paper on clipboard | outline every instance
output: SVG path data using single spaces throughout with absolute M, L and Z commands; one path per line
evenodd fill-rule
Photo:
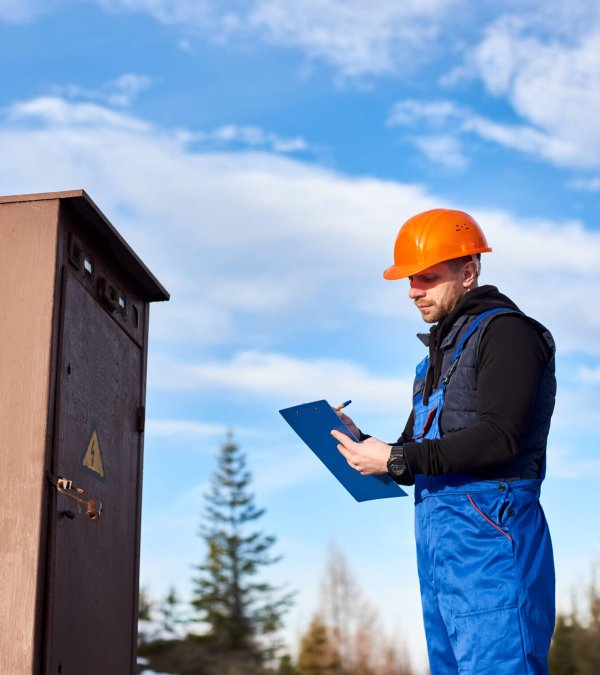
M 406 496 L 406 492 L 399 487 L 388 474 L 365 477 L 350 467 L 337 448 L 338 443 L 330 432 L 335 429 L 357 440 L 326 400 L 319 400 L 283 409 L 279 411 L 285 420 L 305 443 L 317 456 L 336 478 L 357 501 Z

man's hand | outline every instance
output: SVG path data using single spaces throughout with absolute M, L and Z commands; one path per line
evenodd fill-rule
M 352 419 L 344 413 L 340 411 L 336 411 L 336 413 L 348 428 L 355 436 L 356 438 L 360 438 L 360 432 L 358 428 Z
M 391 446 L 378 439 L 371 437 L 362 442 L 358 443 L 352 440 L 347 435 L 333 429 L 331 433 L 339 442 L 338 449 L 348 462 L 349 466 L 356 470 L 363 475 L 373 475 L 387 473 L 387 462 L 390 456 Z

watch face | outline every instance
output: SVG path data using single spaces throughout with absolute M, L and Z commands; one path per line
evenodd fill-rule
M 389 468 L 390 473 L 397 475 L 401 475 L 405 471 L 406 467 L 406 463 L 400 460 L 395 461 L 390 463 Z
M 394 445 L 391 450 L 390 457 L 387 464 L 388 473 L 393 476 L 401 476 L 407 468 L 407 463 L 404 457 L 404 449 L 402 445 Z

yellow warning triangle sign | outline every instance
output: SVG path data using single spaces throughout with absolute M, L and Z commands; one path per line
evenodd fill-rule
M 103 478 L 104 476 L 104 469 L 98 437 L 96 431 L 93 432 L 83 459 L 83 465 Z

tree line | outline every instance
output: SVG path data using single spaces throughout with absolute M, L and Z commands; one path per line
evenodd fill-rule
M 596 576 L 597 566 L 584 594 L 583 606 L 574 601 L 571 611 L 558 611 L 557 619 L 549 657 L 550 671 L 552 675 L 598 675 L 600 671 L 600 588 Z
M 264 570 L 281 558 L 272 553 L 277 539 L 259 530 L 257 523 L 265 511 L 256 506 L 245 455 L 230 437 L 219 451 L 216 471 L 212 475 L 199 534 L 205 544 L 205 558 L 195 569 L 191 602 L 183 602 L 172 587 L 158 603 L 151 603 L 144 588 L 140 594 L 140 672 L 150 668 L 156 672 L 189 675 L 413 675 L 406 645 L 396 636 L 386 635 L 376 610 L 364 596 L 339 550 L 332 550 L 322 581 L 319 606 L 299 641 L 298 655 L 292 656 L 279 638 L 285 615 L 293 603 L 294 593 L 265 581 Z M 550 675 L 598 675 L 600 671 L 600 589 L 595 576 L 588 586 L 583 606 L 575 604 L 570 611 L 558 613 L 549 659 Z

